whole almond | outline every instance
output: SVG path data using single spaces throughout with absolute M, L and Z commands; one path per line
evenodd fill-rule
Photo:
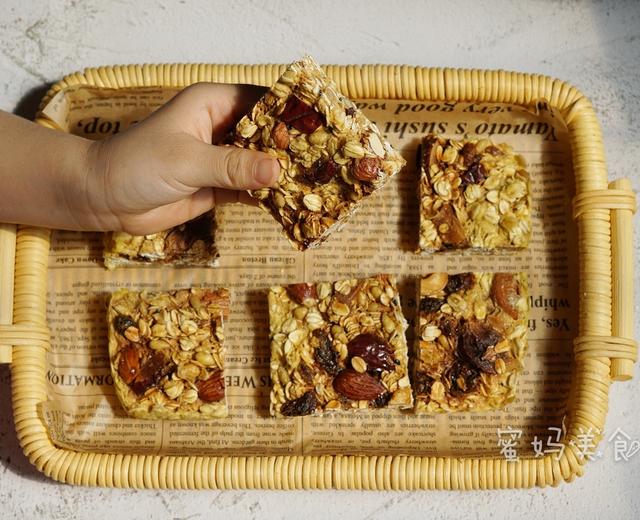
M 299 304 L 303 304 L 306 300 L 310 299 L 314 300 L 318 298 L 317 292 L 316 288 L 314 284 L 304 283 L 300 283 L 287 286 L 287 291 L 289 295 L 295 302 Z
M 364 400 L 369 401 L 374 400 L 387 391 L 380 381 L 366 373 L 359 373 L 352 369 L 345 369 L 336 376 L 333 381 L 333 388 L 340 394 L 349 399 L 356 400 Z
M 215 402 L 219 401 L 224 397 L 225 391 L 223 373 L 221 370 L 215 370 L 208 379 L 201 381 L 196 385 L 198 390 L 198 395 L 201 400 L 205 402 Z
M 140 369 L 139 358 L 137 348 L 132 345 L 127 345 L 120 353 L 120 357 L 118 365 L 118 374 L 126 384 L 132 383 L 138 374 Z

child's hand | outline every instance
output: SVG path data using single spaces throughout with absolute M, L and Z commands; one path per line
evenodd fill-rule
M 122 230 L 135 234 L 148 234 L 168 228 L 193 218 L 225 200 L 238 200 L 240 190 L 253 189 L 274 184 L 279 172 L 278 161 L 264 153 L 232 147 L 214 146 L 243 114 L 248 111 L 265 90 L 259 87 L 239 85 L 197 84 L 186 89 L 141 123 L 111 138 L 96 142 L 39 126 L 0 110 L 0 222 L 24 224 L 63 229 L 107 231 Z
M 87 207 L 75 218 L 79 221 L 96 222 L 101 229 L 119 229 L 134 234 L 147 234 L 168 228 L 193 218 L 225 200 L 238 200 L 238 190 L 255 189 L 273 184 L 277 179 L 279 171 L 278 161 L 264 153 L 210 144 L 220 140 L 240 117 L 245 114 L 264 92 L 263 88 L 241 85 L 229 85 L 200 83 L 187 88 L 148 118 L 131 128 L 106 140 L 93 142 L 88 147 L 86 181 Z M 81 215 L 83 211 L 89 211 L 91 215 Z

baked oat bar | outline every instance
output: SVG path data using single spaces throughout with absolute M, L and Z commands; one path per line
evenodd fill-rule
M 272 287 L 268 295 L 271 349 L 271 414 L 278 417 L 320 414 L 324 411 L 378 408 L 410 408 L 413 403 L 408 374 L 405 332 L 407 324 L 402 312 L 394 278 L 386 275 L 379 275 L 371 278 L 345 280 L 332 283 L 303 283 L 280 287 Z
M 528 292 L 526 275 L 522 273 L 463 273 L 459 274 L 433 273 L 419 281 L 416 352 L 413 362 L 412 381 L 415 393 L 415 412 L 430 412 L 479 411 L 502 408 L 514 399 L 517 375 L 521 371 L 527 344 Z
M 227 416 L 224 379 L 223 327 L 229 311 L 229 293 L 227 289 L 214 290 L 193 288 L 189 290 L 153 293 L 119 290 L 111 296 L 108 311 L 109 354 L 116 393 L 124 409 L 130 416 L 146 419 L 206 419 Z
M 159 263 L 170 264 L 176 266 L 207 266 L 212 267 L 217 265 L 219 255 L 215 240 L 216 225 L 214 212 L 210 211 L 190 221 L 165 231 L 143 236 L 134 236 L 124 232 L 113 232 L 105 235 L 104 252 L 104 264 L 109 269 L 113 269 L 119 266 Z
M 431 252 L 453 249 L 473 248 L 483 250 L 527 248 L 531 233 L 531 205 L 530 182 L 523 158 L 515 154 L 508 144 L 493 144 L 488 140 L 452 140 L 429 134 L 423 140 L 419 156 L 419 191 L 420 209 L 419 252 Z
M 353 102 L 341 95 L 333 81 L 329 79 L 312 58 L 305 57 L 288 68 L 265 96 L 258 101 L 249 114 L 240 120 L 231 139 L 236 146 L 264 151 L 278 158 L 281 168 L 279 180 L 274 187 L 251 191 L 251 195 L 259 200 L 259 205 L 277 220 L 294 247 L 301 250 L 318 246 L 358 208 L 362 200 L 378 190 L 401 169 L 406 161 L 382 137 L 376 126 L 366 118 Z

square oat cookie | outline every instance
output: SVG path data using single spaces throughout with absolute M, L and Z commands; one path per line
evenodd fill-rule
M 517 377 L 522 368 L 527 346 L 528 314 L 528 291 L 526 275 L 522 273 L 463 273 L 457 274 L 433 273 L 420 280 L 418 299 L 416 351 L 413 361 L 412 380 L 415 395 L 415 411 L 424 413 L 466 411 L 481 411 L 502 408 L 514 399 Z
M 278 417 L 320 414 L 325 411 L 379 408 L 410 408 L 413 402 L 408 375 L 406 331 L 407 323 L 402 313 L 394 277 L 379 275 L 372 278 L 344 280 L 333 283 L 300 284 L 272 287 L 268 295 L 271 349 L 271 414 Z
M 280 176 L 275 186 L 249 192 L 259 201 L 259 205 L 277 220 L 291 243 L 299 250 L 317 247 L 358 208 L 362 200 L 377 191 L 404 166 L 405 160 L 382 137 L 378 129 L 355 105 L 338 91 L 337 87 L 312 58 L 307 57 L 289 66 L 277 82 L 238 123 L 231 141 L 237 146 L 266 152 L 278 158 L 281 168 Z
M 527 248 L 531 233 L 531 205 L 530 180 L 522 157 L 514 153 L 510 146 L 503 144 L 494 145 L 488 140 L 452 140 L 429 134 L 424 138 L 418 155 L 420 219 L 419 228 L 419 251 L 428 253 L 452 249 L 465 249 L 486 250 Z
M 145 419 L 207 419 L 227 416 L 227 407 L 225 396 L 224 373 L 223 327 L 229 311 L 229 293 L 227 289 L 214 290 L 193 288 L 189 290 L 155 293 L 118 290 L 111 297 L 108 310 L 109 355 L 116 394 L 128 415 Z
M 141 236 L 136 236 L 123 232 L 113 232 L 105 234 L 104 241 L 104 262 L 106 267 L 111 270 L 121 266 L 155 263 L 167 264 L 175 266 L 193 266 L 212 267 L 217 266 L 219 255 L 215 240 L 216 226 L 214 211 L 212 210 L 192 220 L 167 230 L 152 234 Z

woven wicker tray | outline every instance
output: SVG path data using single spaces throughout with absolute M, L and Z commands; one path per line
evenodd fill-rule
M 567 412 L 565 447 L 560 457 L 522 458 L 514 462 L 501 458 L 420 457 L 414 456 L 191 456 L 187 457 L 76 452 L 53 445 L 36 407 L 46 399 L 45 354 L 50 342 L 45 313 L 48 261 L 50 230 L 0 224 L 0 362 L 12 364 L 12 397 L 17 435 L 28 459 L 47 476 L 70 484 L 148 488 L 247 488 L 468 489 L 514 488 L 555 485 L 583 474 L 585 460 L 570 441 L 586 429 L 603 432 L 611 381 L 631 379 L 638 348 L 633 337 L 633 298 L 632 217 L 637 201 L 626 178 L 608 184 L 600 126 L 589 101 L 574 86 L 545 76 L 497 71 L 440 69 L 379 65 L 375 66 L 326 66 L 328 73 L 348 97 L 454 101 L 497 102 L 526 105 L 537 99 L 544 99 L 563 116 L 570 133 L 576 188 L 573 214 L 578 230 L 579 292 L 579 330 L 574 342 L 574 398 Z M 199 81 L 271 85 L 285 68 L 281 65 L 240 65 L 176 64 L 103 67 L 69 75 L 53 86 L 44 99 L 42 106 L 63 88 L 77 84 L 114 88 L 150 86 L 181 87 Z

